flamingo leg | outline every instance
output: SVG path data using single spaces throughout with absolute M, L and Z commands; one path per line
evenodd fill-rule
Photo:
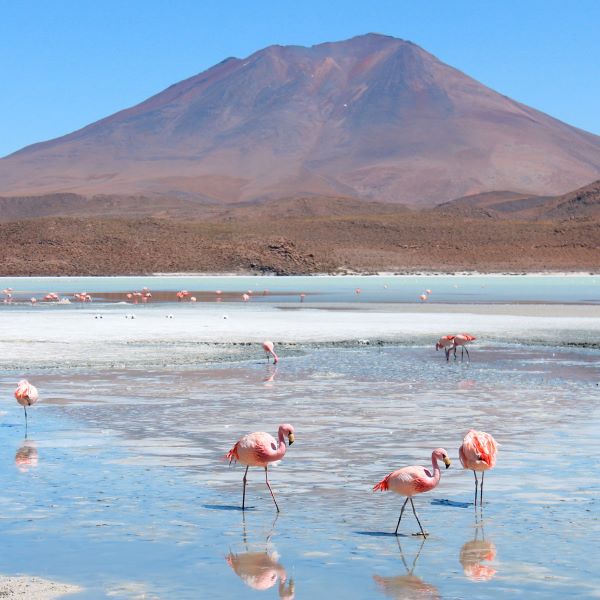
M 478 481 L 475 470 L 473 470 L 474 475 L 475 479 L 475 498 L 474 505 L 476 508 L 477 504 L 477 499 L 478 485 Z
M 26 406 L 24 406 L 25 422 L 25 437 L 27 437 L 28 424 L 28 420 Z
M 421 530 L 421 534 L 426 538 L 427 534 L 424 530 L 417 515 L 412 498 L 413 497 L 409 497 L 414 515 L 418 523 Z
M 470 356 L 467 348 L 466 347 L 465 345 L 464 349 L 467 354 L 467 356 L 470 363 Z
M 482 506 L 483 502 L 482 498 L 483 496 L 483 487 L 484 477 L 485 471 L 482 472 L 482 477 L 480 487 L 480 506 Z
M 268 480 L 268 471 L 266 466 L 265 469 L 265 478 L 266 484 L 271 494 L 273 500 L 275 504 L 277 512 L 279 513 L 280 511 L 274 495 Z
M 397 535 L 402 516 L 406 505 L 409 499 L 409 497 L 408 496 L 402 506 L 396 529 L 395 531 L 395 535 Z
M 242 507 L 242 511 L 246 510 L 245 509 L 245 498 L 246 492 L 247 474 L 249 466 L 249 464 L 246 468 L 245 473 L 243 479 L 243 494 Z
M 449 359 L 450 349 L 445 349 L 446 360 L 448 363 Z

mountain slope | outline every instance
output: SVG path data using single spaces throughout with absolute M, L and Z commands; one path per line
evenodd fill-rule
M 560 194 L 600 177 L 600 138 L 567 125 L 494 92 L 411 43 L 381 35 L 370 34 L 341 42 L 320 44 L 311 48 L 271 46 L 243 60 L 230 58 L 203 73 L 175 85 L 140 104 L 60 138 L 30 146 L 0 160 L 0 196 L 21 196 L 54 193 L 152 195 L 227 202 L 317 194 L 429 206 L 460 196 L 501 189 L 532 194 Z

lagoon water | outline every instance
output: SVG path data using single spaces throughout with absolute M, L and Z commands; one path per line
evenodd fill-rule
M 596 277 L 584 277 L 539 290 L 524 278 L 505 278 L 506 289 L 476 300 L 443 298 L 442 279 L 413 281 L 410 295 L 432 288 L 429 305 L 380 300 L 378 285 L 386 292 L 409 283 L 367 277 L 343 283 L 340 300 L 309 297 L 303 306 L 284 301 L 283 292 L 311 291 L 307 284 L 276 279 L 217 282 L 223 291 L 282 287 L 282 297 L 264 301 L 132 306 L 95 302 L 90 306 L 1 306 L 0 381 L 4 394 L 1 422 L 0 472 L 4 486 L 0 495 L 1 575 L 25 574 L 79 585 L 83 590 L 70 598 L 365 598 L 495 598 L 518 594 L 527 598 L 598 597 L 600 422 L 600 317 Z M 240 512 L 243 467 L 228 466 L 222 457 L 242 433 L 260 429 L 274 434 L 282 421 L 294 424 L 297 439 L 280 464 L 270 469 L 270 480 L 283 512 L 277 517 L 260 469 L 249 470 L 248 511 Z M 434 491 L 414 499 L 418 513 L 430 536 L 426 540 L 410 535 L 419 529 L 411 513 L 405 513 L 398 539 L 393 535 L 402 499 L 391 494 L 372 494 L 371 487 L 392 470 L 410 464 L 428 464 L 433 447 L 445 446 L 453 462 Z M 501 445 L 496 468 L 486 475 L 483 511 L 473 509 L 473 475 L 461 469 L 457 448 L 469 427 L 490 431 Z M 479 337 L 470 350 L 472 361 L 446 361 L 432 346 L 439 335 L 466 330 Z M 59 279 L 38 285 L 36 291 L 120 291 L 139 288 L 166 289 L 162 282 L 145 279 L 108 290 L 105 282 L 76 282 L 71 290 Z M 39 387 L 42 400 L 31 409 L 27 440 L 22 411 L 11 396 L 17 380 L 25 376 Z M 277 341 L 282 361 L 268 366 L 258 343 L 267 336 Z M 474 278 L 445 278 L 464 290 Z M 27 289 L 13 279 L 0 285 Z

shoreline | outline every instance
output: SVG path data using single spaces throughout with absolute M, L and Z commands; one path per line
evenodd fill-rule
M 192 277 L 201 278 L 249 278 L 288 279 L 301 277 L 320 278 L 384 277 L 388 278 L 443 277 L 582 277 L 595 277 L 600 276 L 600 272 L 582 271 L 497 271 L 430 271 L 421 271 L 411 272 L 394 272 L 388 271 L 366 272 L 325 273 L 310 273 L 291 275 L 268 274 L 253 272 L 244 273 L 238 272 L 218 272 L 214 273 L 206 272 L 155 272 L 147 274 L 69 275 L 0 275 L 0 280 L 7 279 L 95 279 L 106 278 L 117 279 L 144 278 L 188 278 Z

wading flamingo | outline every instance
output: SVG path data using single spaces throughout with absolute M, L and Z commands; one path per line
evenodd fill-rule
M 492 436 L 485 432 L 478 431 L 471 429 L 464 438 L 462 444 L 459 449 L 459 459 L 464 468 L 474 471 L 475 483 L 475 507 L 477 504 L 477 495 L 478 481 L 476 473 L 478 471 L 482 472 L 480 490 L 480 505 L 482 505 L 483 485 L 485 471 L 494 467 L 496 462 L 497 450 L 498 445 Z
M 280 512 L 274 495 L 268 480 L 268 464 L 283 459 L 286 452 L 286 445 L 283 438 L 287 437 L 290 445 L 294 442 L 294 428 L 288 424 L 281 424 L 278 429 L 278 442 L 266 432 L 256 432 L 245 435 L 231 449 L 225 457 L 231 462 L 236 461 L 246 466 L 243 482 L 243 489 L 242 510 L 245 510 L 245 499 L 248 467 L 253 466 L 264 467 L 265 473 L 265 481 L 275 504 L 277 512 Z
M 453 341 L 454 343 L 454 355 L 456 359 L 456 349 L 459 345 L 461 348 L 461 360 L 465 359 L 464 358 L 464 352 L 466 351 L 469 360 L 470 362 L 470 358 L 468 350 L 466 346 L 469 343 L 476 340 L 478 338 L 466 333 L 454 335 Z
M 445 335 L 440 338 L 436 344 L 436 352 L 440 349 L 444 350 L 447 362 L 449 360 L 449 355 L 451 350 L 454 349 L 454 352 L 456 352 L 454 345 L 454 341 L 455 335 Z
M 406 496 L 406 500 L 402 506 L 395 533 L 397 535 L 400 524 L 406 504 L 410 500 L 413 512 L 421 530 L 421 534 L 426 538 L 427 534 L 423 529 L 416 512 L 412 498 L 414 495 L 432 490 L 437 486 L 440 480 L 441 474 L 438 464 L 438 459 L 443 461 L 447 469 L 451 463 L 447 453 L 443 448 L 438 448 L 432 452 L 432 460 L 433 472 L 421 466 L 411 466 L 402 468 L 391 473 L 373 487 L 373 491 L 386 491 L 390 490 L 402 496 Z
M 274 351 L 274 345 L 272 341 L 265 340 L 262 344 L 264 350 L 266 354 L 267 360 L 269 363 L 269 355 L 272 355 L 274 360 L 275 365 L 278 361 L 278 357 Z
M 24 408 L 26 429 L 27 432 L 27 412 L 26 408 L 37 402 L 39 397 L 37 388 L 24 379 L 19 381 L 16 389 L 14 393 L 17 402 Z

